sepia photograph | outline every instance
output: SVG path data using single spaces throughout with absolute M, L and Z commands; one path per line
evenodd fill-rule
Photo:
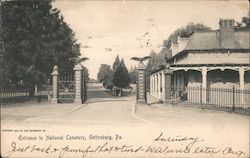
M 0 0 L 0 72 L 1 76 L 0 95 L 1 120 L 0 151 L 0 158 L 250 158 L 250 10 L 249 0 Z

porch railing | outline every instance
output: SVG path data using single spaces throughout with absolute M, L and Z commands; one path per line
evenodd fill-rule
M 231 108 L 235 111 L 235 108 L 250 108 L 250 90 L 243 90 L 236 88 L 204 88 L 201 86 L 189 86 L 185 87 L 171 87 L 171 100 L 178 101 L 186 101 L 190 103 L 196 103 L 204 105 L 211 105 L 217 107 L 226 107 Z

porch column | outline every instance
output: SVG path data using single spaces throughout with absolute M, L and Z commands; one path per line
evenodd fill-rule
M 239 70 L 239 75 L 240 89 L 243 90 L 244 90 L 244 74 L 245 72 L 243 67 L 240 67 Z
M 150 93 L 152 96 L 154 91 L 153 86 L 153 75 L 150 75 L 150 79 L 151 83 L 150 81 L 151 84 L 150 89 L 151 87 L 150 92 Z
M 160 99 L 160 75 L 161 74 L 157 73 L 157 98 Z
M 241 96 L 241 104 L 244 105 L 244 74 L 245 72 L 243 67 L 240 67 L 239 70 L 239 80 L 240 84 Z
M 155 95 L 154 95 L 156 98 L 157 94 L 157 75 L 155 73 Z
M 77 104 L 81 104 L 83 103 L 82 96 L 82 76 L 83 78 L 82 74 L 83 68 L 81 64 L 77 64 L 77 66 L 76 64 L 74 68 L 75 74 L 75 96 L 74 103 Z
M 152 95 L 154 95 L 154 73 L 152 76 Z
M 158 73 L 158 99 L 161 99 L 161 73 Z
M 58 103 L 58 83 L 59 77 L 58 79 L 59 74 L 58 71 L 58 67 L 56 64 L 53 69 L 53 72 L 51 73 L 52 77 L 53 94 L 52 98 L 51 103 Z
M 165 75 L 163 70 L 161 76 L 162 74 L 162 98 L 161 96 L 162 100 L 165 100 Z
M 162 100 L 163 99 L 162 96 L 162 74 L 163 73 L 159 72 L 160 78 L 160 99 Z
M 157 75 L 155 73 L 155 95 L 154 95 L 156 98 L 157 94 Z
M 149 94 L 151 94 L 151 74 L 149 77 Z
M 155 96 L 156 92 L 156 85 L 155 87 L 156 83 L 156 77 L 154 73 L 153 78 L 153 96 Z
M 202 103 L 206 103 L 206 97 L 207 93 L 206 95 L 207 81 L 207 67 L 202 67 L 202 94 L 201 92 L 202 96 Z
M 171 99 L 171 81 L 172 71 L 171 71 L 169 66 L 166 66 L 166 70 L 164 72 L 165 77 L 164 75 L 165 81 L 164 79 L 165 84 L 164 82 L 165 88 L 165 100 L 167 100 Z

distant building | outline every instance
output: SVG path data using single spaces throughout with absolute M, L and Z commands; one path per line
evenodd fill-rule
M 171 84 L 176 90 L 178 94 L 182 93 L 187 87 L 194 86 L 199 86 L 206 90 L 211 90 L 214 88 L 231 89 L 233 88 L 243 90 L 247 89 L 250 90 L 250 41 L 249 30 L 235 30 L 234 21 L 233 19 L 221 19 L 219 23 L 219 30 L 193 33 L 189 38 L 182 38 L 178 37 L 177 43 L 171 45 L 172 57 L 167 61 L 170 65 L 170 69 L 173 70 Z M 163 100 L 165 99 L 164 75 L 163 74 L 164 69 L 159 69 L 150 75 L 151 87 L 151 94 Z M 202 94 L 202 102 L 212 103 L 215 95 L 217 95 L 210 91 L 205 94 L 197 93 L 197 103 L 199 99 Z M 250 102 L 249 97 L 240 96 L 241 103 L 248 101 Z M 187 93 L 187 100 L 189 96 Z

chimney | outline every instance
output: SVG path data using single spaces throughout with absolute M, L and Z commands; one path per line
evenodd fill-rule
M 220 43 L 223 49 L 224 48 L 233 48 L 235 44 L 234 33 L 234 26 L 235 20 L 233 19 L 220 19 L 219 26 L 220 24 L 219 37 Z
M 170 49 L 172 50 L 172 56 L 176 55 L 179 51 L 179 45 L 177 42 L 176 44 L 172 42 L 171 45 Z

